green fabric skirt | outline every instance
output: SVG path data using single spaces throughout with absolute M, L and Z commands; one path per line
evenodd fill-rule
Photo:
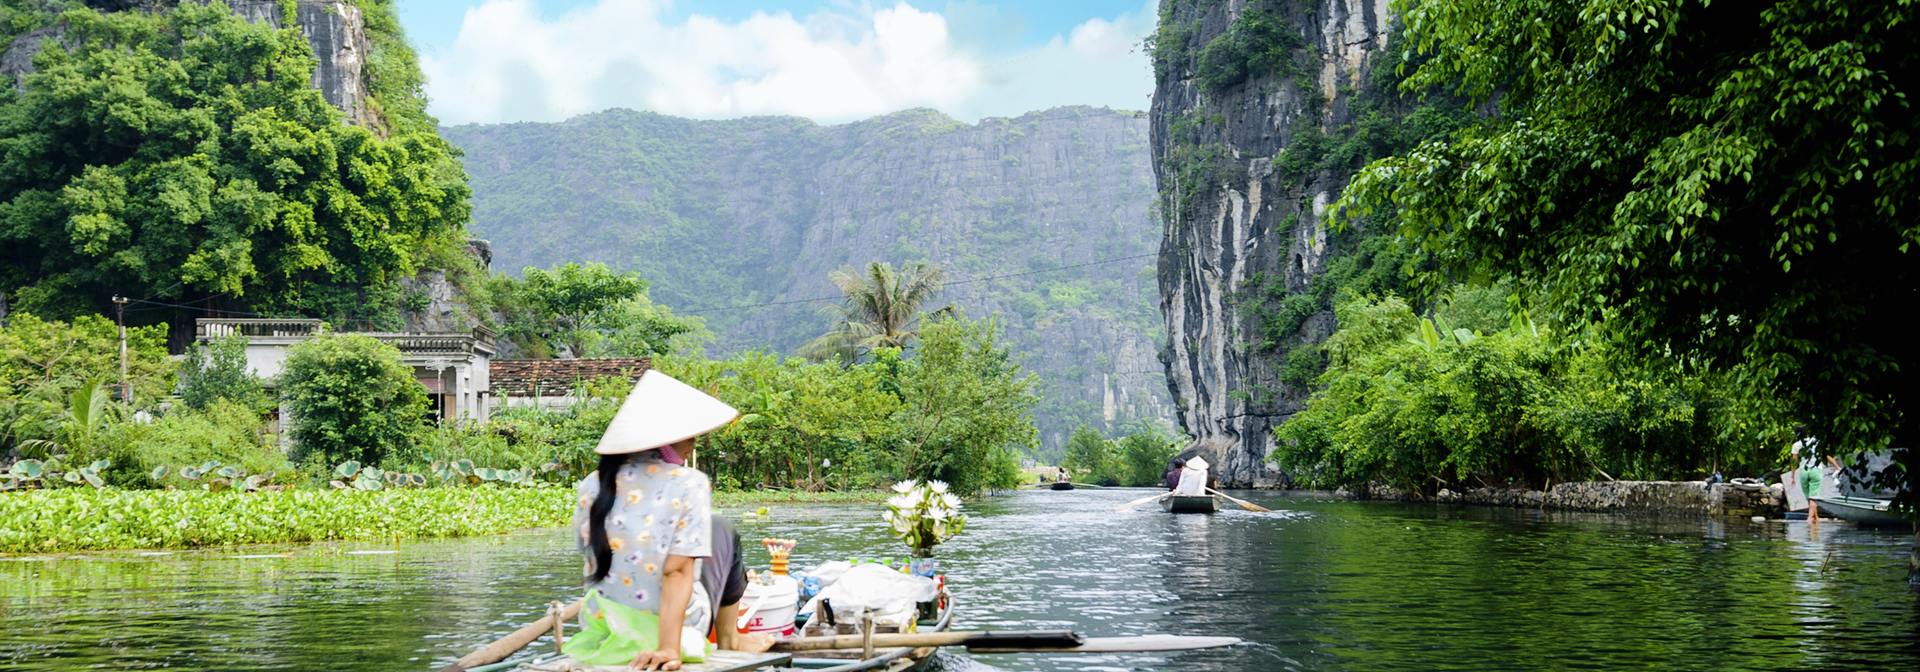
M 587 665 L 619 665 L 629 663 L 642 652 L 656 650 L 659 644 L 659 618 L 653 612 L 631 608 L 600 597 L 589 589 L 580 613 L 581 632 L 567 638 L 562 650 L 565 655 Z M 702 635 L 689 629 L 683 629 L 681 640 L 681 661 L 687 663 L 705 662 L 710 645 Z

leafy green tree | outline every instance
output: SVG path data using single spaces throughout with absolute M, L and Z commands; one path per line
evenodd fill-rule
M 817 361 L 837 357 L 850 364 L 877 348 L 905 349 L 919 336 L 917 325 L 921 319 L 924 305 L 939 291 L 945 279 L 945 270 L 939 267 L 916 264 L 895 270 L 890 263 L 872 262 L 861 273 L 848 266 L 830 273 L 830 280 L 844 294 L 843 305 L 825 307 L 838 320 L 829 331 L 801 348 L 800 354 Z M 943 307 L 934 314 L 948 312 Z
M 1121 485 L 1113 445 L 1102 437 L 1099 432 L 1082 423 L 1071 433 L 1064 447 L 1065 454 L 1060 465 L 1072 474 L 1078 474 L 1088 482 L 1100 485 Z
M 1920 354 L 1906 321 L 1917 289 L 1913 247 L 1920 239 L 1920 155 L 1912 73 L 1920 56 L 1920 4 L 1869 0 L 1777 0 L 1766 2 L 1479 0 L 1428 2 L 1397 1 L 1409 38 L 1423 60 L 1405 87 L 1458 86 L 1477 101 L 1497 100 L 1502 114 L 1400 157 L 1374 162 L 1352 183 L 1341 205 L 1359 212 L 1397 212 L 1402 236 L 1418 243 L 1441 264 L 1424 278 L 1431 288 L 1449 273 L 1514 277 L 1555 312 L 1600 324 L 1632 354 L 1738 374 L 1753 399 L 1809 424 L 1824 450 L 1839 453 L 1915 444 L 1920 434 L 1913 390 Z M 1908 481 L 1904 503 L 1919 495 L 1917 451 L 1907 451 L 1899 478 Z M 1916 537 L 1915 571 L 1920 573 L 1920 537 Z
M 900 440 L 897 456 L 902 476 L 919 480 L 945 480 L 962 496 L 1018 485 L 1018 449 L 1032 450 L 1039 442 L 1031 411 L 1038 404 L 1036 375 L 1024 374 L 1008 349 L 1000 343 L 997 320 L 969 321 L 961 313 L 931 318 L 920 331 L 920 344 L 913 357 L 898 360 L 894 382 L 902 407 L 892 415 L 893 434 Z M 899 354 L 889 347 L 878 352 L 884 366 Z
M 1179 438 L 1168 433 L 1157 423 L 1139 420 L 1133 430 L 1118 441 L 1115 450 L 1118 461 L 1122 468 L 1120 478 L 1122 484 L 1128 486 L 1151 486 L 1161 484 L 1167 467 L 1178 452 L 1182 444 Z
M 18 397 L 39 388 L 49 388 L 57 396 L 90 381 L 117 381 L 120 374 L 119 338 L 116 324 L 98 315 L 80 315 L 70 321 L 44 320 L 30 313 L 16 312 L 10 316 L 11 326 L 0 330 L 0 399 Z M 172 391 L 174 367 L 165 350 L 166 326 L 129 327 L 127 369 L 133 400 L 151 402 Z
M 316 62 L 301 28 L 249 23 L 218 1 L 202 5 L 188 0 L 163 11 L 98 12 L 80 7 L 58 15 L 62 38 L 44 40 L 22 87 L 0 95 L 0 215 L 0 283 L 26 309 L 57 317 L 95 311 L 114 293 L 170 300 L 237 302 L 263 312 L 357 316 L 366 310 L 368 294 L 415 270 L 419 250 L 463 237 L 469 191 L 455 149 L 435 135 L 430 124 L 399 125 L 388 138 L 350 123 L 309 84 Z
M 249 369 L 246 351 L 248 340 L 245 336 L 236 334 L 190 347 L 179 371 L 181 399 L 187 406 L 196 410 L 203 410 L 215 401 L 225 399 L 249 408 L 258 408 L 265 401 L 260 380 Z
M 643 357 L 658 356 L 676 352 L 700 352 L 714 335 L 707 330 L 704 319 L 698 316 L 676 316 L 669 307 L 652 302 L 644 293 L 604 311 L 598 323 L 605 336 L 587 350 L 589 354 L 628 357 Z
M 1325 342 L 1333 361 L 1304 410 L 1277 430 L 1276 460 L 1302 481 L 1324 486 L 1361 485 L 1378 482 L 1426 493 L 1443 487 L 1526 486 L 1613 476 L 1645 480 L 1694 479 L 1719 468 L 1731 475 L 1761 475 L 1778 456 L 1777 445 L 1762 440 L 1781 424 L 1740 401 L 1726 376 L 1686 372 L 1674 366 L 1630 357 L 1587 332 L 1571 339 L 1536 327 L 1523 317 L 1492 334 L 1416 317 L 1399 298 L 1355 299 L 1337 308 L 1342 328 Z M 1472 303 L 1441 313 L 1478 311 Z
M 503 276 L 494 281 L 495 300 L 506 319 L 503 332 L 541 355 L 565 346 L 574 357 L 583 356 L 598 339 L 599 331 L 624 303 L 644 296 L 649 285 L 635 273 L 618 274 L 599 263 L 578 264 L 569 262 L 548 271 L 528 266 L 519 281 Z M 636 339 L 650 347 L 647 331 L 651 331 L 663 344 L 682 331 L 673 330 L 680 325 L 657 320 L 642 327 L 643 333 Z
M 290 347 L 277 385 L 292 417 L 292 437 L 297 445 L 292 459 L 306 466 L 329 466 L 352 459 L 364 465 L 378 464 L 387 454 L 409 449 L 428 409 L 426 393 L 394 347 L 365 335 L 324 335 Z

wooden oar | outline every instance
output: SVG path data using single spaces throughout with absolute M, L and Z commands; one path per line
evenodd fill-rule
M 555 620 L 550 616 L 527 625 L 504 637 L 473 652 L 440 670 L 440 672 L 458 672 L 499 661 L 523 648 L 543 634 L 555 630 Z M 577 617 L 584 600 L 577 600 L 562 608 L 559 618 L 560 623 Z
M 1134 507 L 1147 502 L 1162 499 L 1173 494 L 1170 492 L 1155 495 L 1135 500 L 1119 506 L 1115 507 L 1115 512 L 1123 512 Z
M 1168 635 L 1154 635 L 1127 637 L 1083 638 L 1070 631 L 1024 631 L 1020 632 L 962 631 L 901 634 L 874 634 L 870 642 L 874 649 L 915 647 L 965 646 L 971 652 L 984 653 L 1033 652 L 1099 652 L 1170 651 L 1222 647 L 1238 644 L 1242 640 L 1232 637 L 1203 637 Z M 801 652 L 835 650 L 860 650 L 867 641 L 860 635 L 837 635 L 786 639 L 775 643 L 771 650 L 778 652 Z
M 1232 646 L 1241 643 L 1241 639 L 1232 637 L 1181 636 L 1177 635 L 1143 635 L 1145 636 L 1086 638 L 1080 646 L 1062 649 L 1044 648 L 1004 649 L 985 647 L 968 647 L 969 653 L 1054 652 L 1088 653 L 1093 652 L 1147 652 L 1189 650 Z
M 1232 497 L 1211 488 L 1206 488 L 1209 492 L 1226 499 L 1236 504 L 1249 511 L 1262 512 L 1271 512 L 1271 510 L 1249 502 Z

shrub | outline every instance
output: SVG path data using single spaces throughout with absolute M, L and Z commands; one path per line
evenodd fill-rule
M 1238 84 L 1249 78 L 1269 73 L 1292 74 L 1292 52 L 1304 44 L 1304 38 L 1281 19 L 1265 11 L 1251 10 L 1242 14 L 1222 34 L 1211 41 L 1201 50 L 1196 77 L 1202 88 L 1217 92 Z
M 180 398 L 190 408 L 201 409 L 218 400 L 229 400 L 250 408 L 258 408 L 265 401 L 260 380 L 249 371 L 246 355 L 247 338 L 236 334 L 205 344 L 196 344 L 189 348 L 179 372 L 181 384 Z
M 311 463 L 326 467 L 349 460 L 375 465 L 392 452 L 409 450 L 427 409 L 425 389 L 415 381 L 410 369 L 402 364 L 398 349 L 365 335 L 323 335 L 290 348 L 278 385 L 291 414 L 294 460 L 303 464 Z
M 139 477 L 132 482 L 144 485 L 182 485 L 178 478 L 170 476 L 155 482 L 146 477 L 159 467 L 176 468 L 183 465 L 197 465 L 212 461 L 235 466 L 251 474 L 276 473 L 278 480 L 284 481 L 293 467 L 283 452 L 269 442 L 259 415 L 250 407 L 232 399 L 216 398 L 200 410 L 183 409 L 169 414 L 155 422 L 134 442 L 128 474 Z

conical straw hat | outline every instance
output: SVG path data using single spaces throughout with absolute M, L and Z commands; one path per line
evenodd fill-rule
M 1186 464 L 1186 468 L 1201 471 L 1207 470 L 1210 465 L 1201 457 L 1197 456 L 1190 459 Z
M 621 454 L 647 450 L 704 434 L 727 424 L 740 414 L 733 407 L 664 373 L 650 369 L 645 372 L 627 397 L 595 449 L 599 454 Z

